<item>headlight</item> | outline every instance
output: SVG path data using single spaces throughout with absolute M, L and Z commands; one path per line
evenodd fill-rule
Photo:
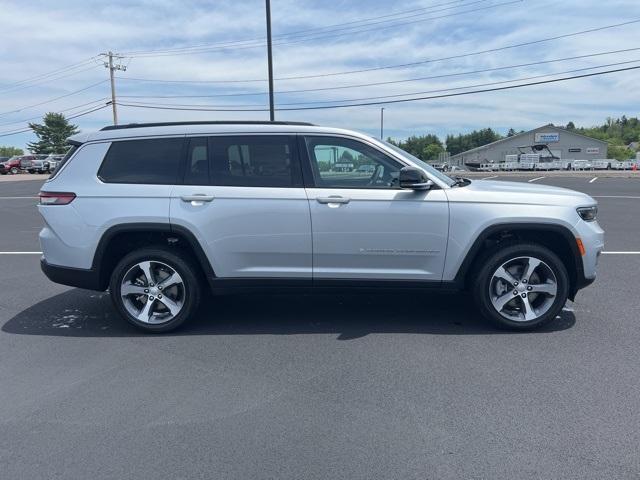
M 593 221 L 595 221 L 597 217 L 597 210 L 598 212 L 597 206 L 593 205 L 595 206 L 577 208 L 577 212 L 583 220 L 588 222 Z

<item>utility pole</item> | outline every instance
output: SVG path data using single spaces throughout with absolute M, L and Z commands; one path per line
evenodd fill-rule
M 385 108 L 383 107 L 381 107 L 380 114 L 380 139 L 383 140 L 384 140 L 383 136 L 384 122 L 384 112 Z
M 117 70 L 126 71 L 127 66 L 120 64 L 115 65 L 113 61 L 114 57 L 118 60 L 124 58 L 121 56 L 114 53 L 110 51 L 109 52 L 100 54 L 109 58 L 104 63 L 105 68 L 109 68 L 111 91 L 111 100 L 113 115 L 113 124 L 116 125 L 118 124 L 117 108 L 116 101 L 115 82 L 114 71 Z
M 266 11 L 267 33 L 268 64 L 269 92 L 270 116 L 270 121 L 274 121 L 275 117 L 274 106 L 273 77 L 272 50 L 271 25 L 271 17 L 270 0 L 266 0 Z

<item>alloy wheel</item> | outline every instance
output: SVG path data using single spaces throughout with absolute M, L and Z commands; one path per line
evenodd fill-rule
M 183 308 L 186 296 L 185 282 L 175 269 L 164 263 L 156 261 L 143 261 L 132 266 L 123 276 L 120 287 L 120 295 L 127 312 L 139 321 L 148 324 L 161 324 L 173 320 Z
M 554 303 L 558 288 L 557 279 L 553 271 L 545 262 L 538 258 L 529 256 L 524 256 L 511 259 L 504 263 L 493 273 L 489 286 L 489 293 L 492 305 L 501 316 L 509 320 L 519 322 L 529 322 L 537 319 L 549 311 Z

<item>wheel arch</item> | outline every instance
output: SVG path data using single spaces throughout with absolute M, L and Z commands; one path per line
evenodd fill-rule
M 465 289 L 472 278 L 471 273 L 477 269 L 477 265 L 484 257 L 484 253 L 499 246 L 501 242 L 517 240 L 530 242 L 545 246 L 558 255 L 563 262 L 569 275 L 569 298 L 573 300 L 578 290 L 585 281 L 582 261 L 575 236 L 567 227 L 556 224 L 524 223 L 502 223 L 489 226 L 482 231 L 477 237 L 467 253 L 455 276 L 454 283 Z
M 211 284 L 215 274 L 205 253 L 195 235 L 185 227 L 164 223 L 130 223 L 115 225 L 106 230 L 101 237 L 95 252 L 91 268 L 96 272 L 100 289 L 104 290 L 108 287 L 109 279 L 114 268 L 121 258 L 132 249 L 157 245 L 169 246 L 178 249 L 192 260 L 201 275 Z

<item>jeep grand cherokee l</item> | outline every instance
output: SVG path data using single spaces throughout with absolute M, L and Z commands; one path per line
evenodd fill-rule
M 603 232 L 596 221 L 597 203 L 585 194 L 552 186 L 451 178 L 393 145 L 353 131 L 286 122 L 191 122 L 171 124 L 130 124 L 74 136 L 69 140 L 74 146 L 41 191 L 39 210 L 46 223 L 40 234 L 43 272 L 54 282 L 101 291 L 108 289 L 118 312 L 130 323 L 151 333 L 172 330 L 192 316 L 206 287 L 218 292 L 260 288 L 333 287 L 433 288 L 467 290 L 473 297 L 479 313 L 503 328 L 532 329 L 556 318 L 566 301 L 595 279 L 597 259 L 603 248 Z M 349 158 L 353 169 L 331 169 L 342 158 Z

